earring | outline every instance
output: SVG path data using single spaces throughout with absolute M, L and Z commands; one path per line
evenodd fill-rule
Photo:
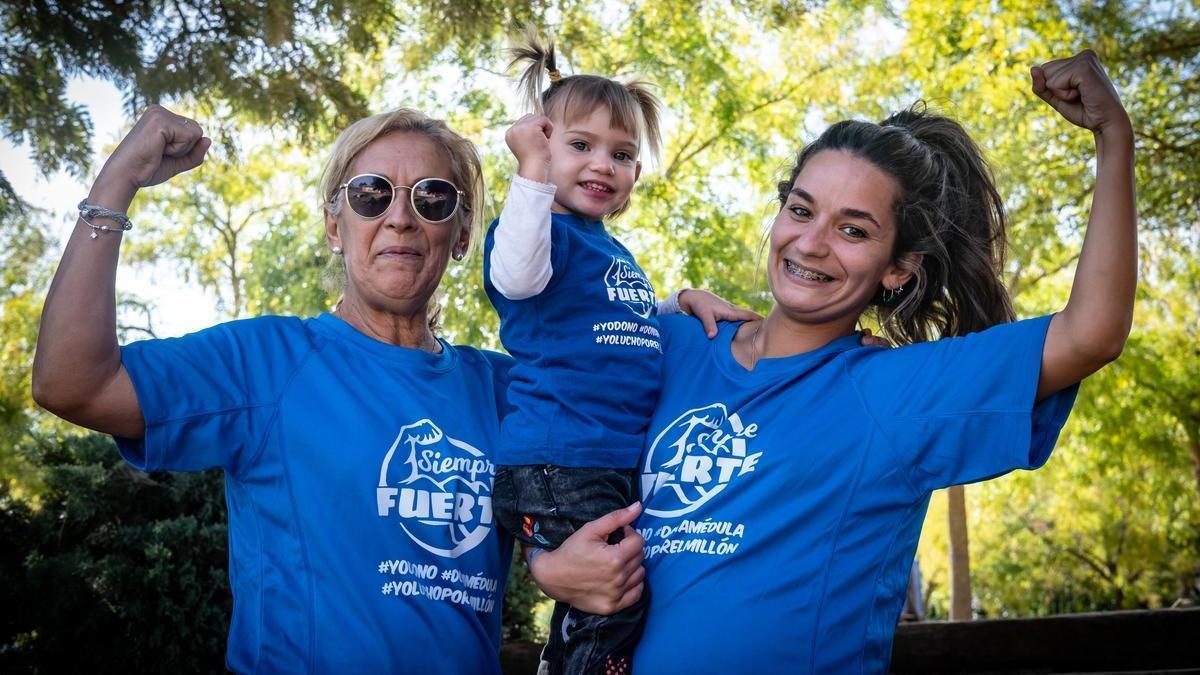
M 465 257 L 465 253 L 461 251 L 456 251 L 451 255 L 455 261 L 461 261 Z
M 342 248 L 336 245 L 331 247 L 331 252 L 335 255 L 341 255 L 342 253 Z

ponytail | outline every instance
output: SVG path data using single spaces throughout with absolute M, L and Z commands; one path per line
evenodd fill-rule
M 1016 318 L 1002 275 L 1007 244 L 1005 211 L 992 174 L 980 150 L 963 127 L 950 118 L 927 112 L 921 103 L 875 124 L 858 121 L 842 121 L 828 128 L 817 141 L 801 150 L 788 182 L 779 184 L 779 196 L 783 202 L 805 163 L 822 150 L 843 150 L 870 162 L 895 179 L 898 192 L 894 209 L 897 233 L 892 260 L 901 264 L 905 257 L 920 254 L 922 260 L 902 292 L 892 293 L 881 287 L 873 301 L 882 328 L 889 339 L 900 344 L 968 334 Z
M 548 89 L 543 94 L 544 86 L 543 75 L 549 76 L 551 88 L 562 80 L 556 65 L 555 46 L 552 40 L 543 40 L 533 25 L 525 26 L 520 41 L 508 50 L 512 59 L 509 64 L 509 69 L 524 61 L 529 62 L 521 73 L 518 86 L 527 107 L 538 114 L 545 114 L 545 100 L 549 94 Z

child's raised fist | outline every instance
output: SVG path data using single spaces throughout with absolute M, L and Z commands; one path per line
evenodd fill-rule
M 550 138 L 553 132 L 553 124 L 549 118 L 544 115 L 526 114 L 507 130 L 505 138 L 507 144 L 518 162 L 518 175 L 527 179 L 543 183 L 547 182 L 551 157 L 550 146 Z

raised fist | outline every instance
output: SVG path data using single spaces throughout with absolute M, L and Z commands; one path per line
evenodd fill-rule
M 204 136 L 202 128 L 196 121 L 176 114 L 158 105 L 151 105 L 121 142 L 106 162 L 101 172 L 106 178 L 124 181 L 134 190 L 163 182 L 176 175 L 200 166 L 212 140 Z
M 507 144 L 518 162 L 518 174 L 527 179 L 543 182 L 547 180 L 549 163 L 551 158 L 550 141 L 554 126 L 550 119 L 544 115 L 527 114 L 507 130 L 505 138 Z
M 1112 83 L 1095 53 L 1090 50 L 1085 50 L 1079 54 L 1065 59 L 1053 60 L 1031 69 L 1033 91 L 1069 121 L 1078 126 L 1099 133 L 1116 125 L 1124 130 L 1130 127 L 1129 118 Z

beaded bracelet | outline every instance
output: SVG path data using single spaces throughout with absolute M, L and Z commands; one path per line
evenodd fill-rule
M 102 233 L 113 231 L 129 231 L 133 228 L 130 219 L 123 213 L 107 209 L 100 206 L 87 203 L 86 199 L 79 202 L 80 219 L 91 229 L 90 238 L 95 239 Z M 97 225 L 90 221 L 94 218 L 105 218 L 115 222 L 118 227 L 113 227 L 106 224 Z
M 547 551 L 543 548 L 531 546 L 527 548 L 526 555 L 526 563 L 528 568 L 532 570 L 532 563 L 536 557 Z

